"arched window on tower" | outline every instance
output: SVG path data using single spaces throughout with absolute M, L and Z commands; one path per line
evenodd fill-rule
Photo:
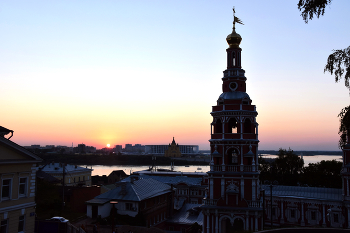
M 220 119 L 217 119 L 217 120 L 214 127 L 214 133 L 222 133 L 222 123 Z
M 231 148 L 233 149 L 228 150 L 227 154 L 228 158 L 228 164 L 233 165 L 239 164 L 238 163 L 238 159 L 239 161 L 238 157 L 239 153 L 237 149 L 235 148 Z
M 238 125 L 236 120 L 234 117 L 230 119 L 228 123 L 228 133 L 236 133 L 238 132 L 237 127 Z
M 236 54 L 233 50 L 232 55 L 232 66 L 236 66 Z
M 252 127 L 251 120 L 248 118 L 246 118 L 244 122 L 244 133 L 252 133 Z

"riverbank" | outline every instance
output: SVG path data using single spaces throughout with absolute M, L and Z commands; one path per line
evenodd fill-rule
M 43 163 L 46 164 L 52 162 L 57 162 L 76 165 L 84 164 L 89 165 L 143 165 L 150 166 L 154 165 L 161 166 L 168 166 L 173 162 L 175 166 L 196 165 L 209 165 L 209 157 L 195 158 L 188 157 L 176 158 L 172 158 L 161 156 L 156 156 L 156 160 L 152 159 L 152 156 L 146 155 L 104 155 L 82 154 L 43 154 L 38 155 L 43 159 Z

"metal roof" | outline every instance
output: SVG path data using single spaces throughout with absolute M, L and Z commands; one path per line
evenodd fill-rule
M 61 173 L 63 172 L 63 168 L 61 163 L 51 163 L 47 164 L 42 167 L 41 168 L 42 171 L 49 173 Z M 66 164 L 65 167 L 65 171 L 69 173 L 73 173 L 86 172 L 92 171 L 94 169 L 88 168 L 86 166 L 86 168 L 74 165 Z
M 199 225 L 203 225 L 203 219 L 204 217 L 201 211 L 201 209 L 197 208 L 201 206 L 201 204 L 185 204 L 181 210 L 177 213 L 170 219 L 167 222 L 182 224 L 186 224 L 191 225 L 195 223 L 196 221 Z
M 117 183 L 118 187 L 100 195 L 95 197 L 95 199 L 118 200 L 135 201 L 139 201 L 160 195 L 171 191 L 171 187 L 168 185 L 158 181 L 150 178 L 151 179 L 144 179 L 138 180 L 133 183 L 129 182 Z M 87 203 L 91 202 L 91 200 Z
M 309 187 L 291 186 L 282 186 L 276 185 L 278 186 L 273 186 L 272 191 L 272 195 L 276 197 L 286 197 L 307 199 L 330 200 L 337 201 L 341 201 L 342 199 L 342 189 L 328 188 Z M 268 185 L 262 185 L 262 189 L 265 189 L 265 194 L 266 198 L 269 198 L 270 194 L 270 186 Z
M 180 183 L 184 183 L 190 186 L 201 186 L 202 178 L 198 177 L 177 176 L 174 177 L 170 176 L 159 176 L 153 175 L 155 176 L 149 175 L 138 175 L 140 176 L 134 175 L 132 175 L 122 180 L 121 182 L 130 182 L 132 178 L 143 179 L 150 179 L 150 178 L 166 184 L 171 185 L 171 184 L 176 185 Z

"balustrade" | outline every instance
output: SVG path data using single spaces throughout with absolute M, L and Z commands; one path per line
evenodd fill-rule
M 225 167 L 225 171 L 230 172 L 240 172 L 240 165 L 211 165 L 211 171 L 219 171 L 219 172 L 223 171 L 223 166 Z M 257 165 L 244 165 L 243 167 L 243 171 L 245 172 L 249 172 L 258 171 L 258 169 Z M 254 168 L 256 169 L 253 169 Z
M 204 198 L 203 200 L 204 200 L 205 205 L 217 205 L 217 203 L 218 199 L 208 199 Z

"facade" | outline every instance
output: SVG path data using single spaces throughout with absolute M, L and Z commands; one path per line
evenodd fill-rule
M 112 184 L 120 181 L 121 180 L 126 178 L 127 176 L 123 170 L 115 170 L 111 172 L 108 176 L 108 184 Z
M 0 173 L 1 177 L 0 190 L 1 194 L 0 199 L 0 222 L 1 220 L 0 232 L 5 233 L 30 232 L 34 232 L 35 218 L 35 193 L 36 179 L 37 163 L 43 161 L 39 157 L 13 142 L 4 136 L 10 133 L 13 134 L 13 131 L 12 131 L 0 126 Z
M 217 105 L 212 107 L 211 140 L 210 138 L 211 158 L 209 175 L 209 192 L 202 209 L 204 216 L 203 233 L 231 232 L 237 230 L 256 231 L 262 229 L 262 223 L 263 209 L 261 203 L 260 196 L 258 162 L 258 124 L 256 121 L 257 111 L 246 91 L 246 81 L 245 72 L 241 66 L 241 54 L 242 50 L 239 46 L 242 39 L 240 35 L 235 32 L 235 22 L 241 22 L 238 18 L 234 17 L 233 28 L 232 32 L 226 39 L 229 46 L 226 50 L 227 54 L 227 68 L 223 73 L 222 93 L 217 100 Z
M 147 154 L 164 155 L 169 146 L 167 145 L 145 145 L 145 153 Z M 181 154 L 198 154 L 199 152 L 199 146 L 197 145 L 179 145 L 179 147 Z
M 173 136 L 173 140 L 171 144 L 169 144 L 168 149 L 165 151 L 164 156 L 167 157 L 181 157 L 181 154 L 179 145 L 175 143 L 174 137 Z
M 83 186 L 91 186 L 91 173 L 93 169 L 89 168 L 86 167 L 86 168 L 75 165 L 64 165 L 61 163 L 50 163 L 46 165 L 45 165 L 40 168 L 43 172 L 47 173 L 58 179 L 62 181 L 64 174 L 64 184 L 67 186 L 74 186 L 78 185 Z M 65 172 L 63 175 L 63 170 L 63 168 Z
M 154 226 L 164 222 L 168 217 L 172 215 L 173 209 L 172 205 L 173 201 L 173 190 L 170 186 L 158 181 L 151 179 L 141 179 L 139 180 L 131 180 L 131 182 L 122 182 L 118 184 L 116 188 L 97 196 L 93 199 L 86 202 L 87 206 L 87 216 L 93 218 L 100 216 L 104 218 L 109 216 L 113 205 L 109 201 L 115 201 L 119 202 L 114 206 L 117 208 L 118 214 L 134 217 L 141 212 L 145 219 L 147 227 Z
M 271 187 L 268 185 L 262 185 L 262 188 L 265 192 L 265 226 L 271 226 L 271 218 L 272 220 L 272 225 L 276 227 L 300 226 L 303 227 L 320 227 L 343 228 L 349 228 L 349 223 L 350 221 L 348 212 L 349 208 L 343 200 L 342 189 L 327 188 L 288 186 L 272 186 L 272 203 L 271 200 Z
M 176 176 L 169 176 L 147 175 L 132 175 L 127 178 L 121 181 L 124 182 L 129 182 L 133 179 L 147 179 L 151 178 L 158 181 L 163 183 L 174 187 L 174 209 L 178 210 L 182 208 L 183 205 L 187 203 L 194 204 L 202 204 L 204 198 L 206 194 L 208 183 L 207 184 L 208 179 L 205 177 L 198 177 Z

